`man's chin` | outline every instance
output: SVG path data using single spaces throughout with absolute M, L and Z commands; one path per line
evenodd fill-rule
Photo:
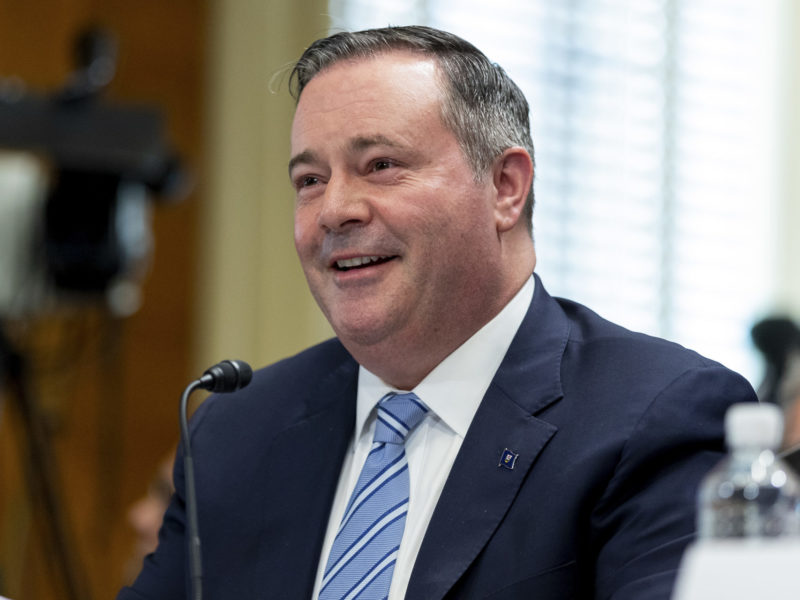
M 395 327 L 388 323 L 378 317 L 370 317 L 366 315 L 362 315 L 355 319 L 348 319 L 335 322 L 333 328 L 340 340 L 346 347 L 350 348 L 351 346 L 366 349 L 377 346 L 387 341 Z

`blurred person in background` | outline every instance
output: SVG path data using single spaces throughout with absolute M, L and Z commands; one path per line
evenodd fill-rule
M 173 450 L 159 464 L 145 495 L 140 498 L 129 507 L 127 514 L 128 522 L 135 534 L 134 546 L 124 568 L 124 579 L 125 583 L 131 583 L 142 567 L 145 557 L 156 550 L 158 543 L 158 536 L 164 515 L 174 491 L 172 480 L 172 467 L 176 456 Z
M 792 354 L 788 362 L 788 367 L 779 387 L 779 395 L 780 403 L 784 410 L 786 424 L 784 442 L 785 447 L 792 447 L 800 445 L 800 352 Z
M 751 329 L 751 337 L 755 346 L 761 353 L 764 359 L 764 375 L 757 391 L 759 401 L 777 404 L 783 410 L 785 423 L 784 448 L 800 444 L 800 329 L 791 317 L 783 316 L 770 316 L 757 322 Z

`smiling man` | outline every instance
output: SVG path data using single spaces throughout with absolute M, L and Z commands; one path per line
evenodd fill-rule
M 536 275 L 531 229 L 533 164 L 527 102 L 515 84 L 470 43 L 450 34 L 421 26 L 336 34 L 316 42 L 302 55 L 293 73 L 298 102 L 292 132 L 289 172 L 296 194 L 295 245 L 311 290 L 338 337 L 257 372 L 250 387 L 223 399 L 209 398 L 192 419 L 206 594 L 215 598 L 566 599 L 669 599 L 680 555 L 693 534 L 695 486 L 722 453 L 722 418 L 729 403 L 755 399 L 749 384 L 718 364 L 671 343 L 623 330 L 575 303 L 550 297 Z M 178 459 L 175 496 L 166 514 L 158 548 L 133 586 L 120 592 L 120 599 L 184 598 L 186 550 L 183 473 Z

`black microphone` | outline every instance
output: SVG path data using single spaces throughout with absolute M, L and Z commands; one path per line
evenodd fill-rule
M 187 413 L 188 399 L 192 392 L 199 388 L 219 393 L 233 392 L 244 387 L 250 383 L 252 376 L 252 369 L 246 362 L 235 360 L 225 360 L 207 369 L 202 377 L 190 383 L 183 392 L 180 405 L 180 424 L 184 453 L 184 464 L 189 546 L 189 564 L 191 587 L 191 600 L 202 600 L 202 571 L 201 548 L 198 525 L 196 496 L 192 453 L 189 433 Z
M 214 392 L 225 393 L 235 391 L 248 385 L 252 377 L 252 369 L 248 364 L 242 361 L 234 360 L 225 360 L 207 369 L 199 380 L 202 388 Z

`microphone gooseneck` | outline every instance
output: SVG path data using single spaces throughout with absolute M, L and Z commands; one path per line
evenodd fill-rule
M 187 412 L 189 396 L 196 390 L 200 388 L 219 393 L 231 392 L 242 388 L 250 383 L 252 376 L 252 369 L 245 361 L 225 360 L 207 369 L 202 377 L 190 383 L 185 389 L 181 398 L 179 414 L 182 444 L 184 453 L 184 465 L 189 554 L 189 565 L 191 589 L 190 600 L 202 600 L 202 570 L 201 547 L 198 523 L 193 461 L 189 432 Z

